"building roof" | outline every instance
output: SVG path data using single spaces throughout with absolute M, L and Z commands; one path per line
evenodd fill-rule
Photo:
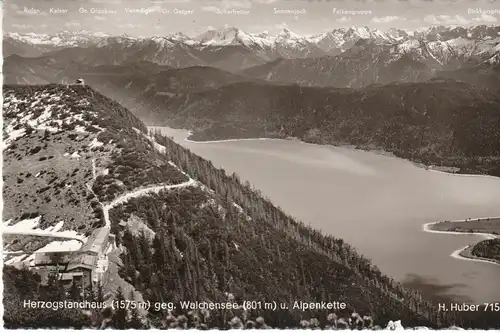
M 72 257 L 76 253 L 73 251 L 66 251 L 62 252 L 39 252 L 35 253 L 35 258 L 34 262 L 35 266 L 48 265 L 65 265 L 69 263 Z
M 68 265 L 67 270 L 68 271 L 79 268 L 83 268 L 92 270 L 96 268 L 97 263 L 97 259 L 98 259 L 96 254 L 80 253 L 77 254 L 71 258 L 71 260 Z
M 109 229 L 107 228 L 97 228 L 99 229 L 95 229 L 89 237 L 87 241 L 82 247 L 79 251 L 86 252 L 90 252 L 99 253 L 104 250 L 104 246 L 107 244 L 109 235 Z

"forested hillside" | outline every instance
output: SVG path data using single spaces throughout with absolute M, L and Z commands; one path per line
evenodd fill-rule
M 333 328 L 386 326 L 390 320 L 401 320 L 404 326 L 447 327 L 453 325 L 491 328 L 499 323 L 485 314 L 475 317 L 437 311 L 437 307 L 415 291 L 407 289 L 382 273 L 352 247 L 333 235 L 324 235 L 287 215 L 247 183 L 243 184 L 235 174 L 229 175 L 167 138 L 148 133 L 145 126 L 134 116 L 118 104 L 87 87 L 50 85 L 46 86 L 9 86 L 4 89 L 11 110 L 3 127 L 10 144 L 4 153 L 7 163 L 14 159 L 23 160 L 21 140 L 34 140 L 42 129 L 43 113 L 22 114 L 19 108 L 39 105 L 51 111 L 55 102 L 77 119 L 81 113 L 90 113 L 98 130 L 97 141 L 110 144 L 101 150 L 82 152 L 81 163 L 88 156 L 100 166 L 94 176 L 91 162 L 86 196 L 105 207 L 109 207 L 109 219 L 96 208 L 98 222 L 108 223 L 117 240 L 116 259 L 110 263 L 118 274 L 105 276 L 113 279 L 113 283 L 103 279 L 95 292 L 82 296 L 77 292 L 64 292 L 58 281 L 51 278 L 45 286 L 33 272 L 8 266 L 4 267 L 5 324 L 7 328 L 76 327 L 112 327 L 121 329 L 134 327 L 179 328 L 283 328 L 310 327 Z M 57 311 L 57 319 L 41 309 L 23 308 L 23 300 L 80 300 L 83 296 L 88 300 L 101 301 L 132 299 L 154 302 L 172 302 L 177 308 L 172 311 L 152 308 L 143 313 L 133 309 L 98 309 L 90 311 Z M 181 301 L 232 302 L 254 301 L 258 302 L 271 301 L 287 304 L 289 309 L 222 310 L 206 312 L 181 309 Z M 346 302 L 346 309 L 304 311 L 292 308 L 294 302 Z M 63 140 L 59 146 L 48 140 L 46 149 L 62 149 L 72 147 L 72 141 Z M 79 124 L 64 129 L 65 136 L 82 132 Z M 63 193 L 54 194 L 53 201 L 64 201 Z M 16 197 L 7 192 L 3 199 L 8 203 Z M 57 168 L 61 161 L 40 168 Z M 17 172 L 22 173 L 27 164 L 20 163 Z M 93 218 L 92 212 L 81 216 L 89 221 Z M 65 229 L 74 230 L 74 224 L 64 223 Z M 75 105 L 85 105 L 91 109 L 71 108 Z M 47 186 L 34 181 L 31 187 Z
M 485 240 L 474 245 L 472 249 L 472 254 L 478 257 L 486 258 L 495 260 L 496 262 L 500 263 L 500 238 L 494 238 L 496 239 Z
M 490 90 L 498 93 L 500 90 L 500 63 L 493 63 L 485 62 L 474 66 L 467 66 L 456 70 L 440 71 L 435 74 L 441 77 L 450 78 L 466 82 L 472 85 Z M 500 54 L 496 57 L 500 59 Z
M 234 83 L 220 88 L 187 94 L 176 98 L 165 99 L 165 109 L 158 109 L 156 116 L 159 122 L 194 130 L 193 140 L 208 140 L 250 137 L 295 137 L 311 143 L 343 145 L 350 145 L 363 149 L 383 149 L 401 157 L 428 165 L 449 166 L 460 168 L 460 172 L 500 175 L 500 103 L 498 95 L 451 79 L 434 79 L 423 83 L 407 83 L 372 86 L 357 90 L 345 89 L 302 87 L 295 85 L 266 85 L 255 83 Z
M 380 57 L 374 57 L 371 52 L 368 57 L 351 56 L 347 54 L 333 57 L 324 57 L 300 59 L 278 59 L 265 64 L 245 69 L 240 73 L 246 76 L 283 84 L 298 84 L 302 86 L 325 86 L 341 88 L 360 88 L 372 84 L 385 84 L 393 82 L 419 82 L 429 80 L 433 75 L 433 70 L 425 65 L 412 59 L 408 56 L 404 56 L 392 62 Z

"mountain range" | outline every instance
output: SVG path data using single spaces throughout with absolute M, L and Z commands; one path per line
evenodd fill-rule
M 192 37 L 179 33 L 158 37 L 113 36 L 86 32 L 63 32 L 53 35 L 6 33 L 4 40 L 4 55 L 17 54 L 23 56 L 39 56 L 47 52 L 56 59 L 72 58 L 86 64 L 101 65 L 119 64 L 132 61 L 148 61 L 176 67 L 186 67 L 195 65 L 218 67 L 226 70 L 237 71 L 281 58 L 288 59 L 321 57 L 338 55 L 349 50 L 361 40 L 381 46 L 380 52 L 387 53 L 387 58 L 393 61 L 408 55 L 413 59 L 434 66 L 459 66 L 465 62 L 475 62 L 487 60 L 499 52 L 500 26 L 489 26 L 481 25 L 467 28 L 433 27 L 426 30 L 408 31 L 397 29 L 391 29 L 384 31 L 362 27 L 342 28 L 319 34 L 303 36 L 284 28 L 279 34 L 272 36 L 266 33 L 252 34 L 233 27 L 207 31 L 197 36 Z
M 25 57 L 15 54 L 4 58 L 5 83 L 21 84 L 70 83 L 81 77 L 96 90 L 123 104 L 146 123 L 188 128 L 194 131 L 194 139 L 220 139 L 257 136 L 296 137 L 309 142 L 342 145 L 353 145 L 363 149 L 383 149 L 402 157 L 426 164 L 452 166 L 463 172 L 498 174 L 499 139 L 500 63 L 499 27 L 478 26 L 469 28 L 434 27 L 427 30 L 410 32 L 390 28 L 386 33 L 366 28 L 339 29 L 330 33 L 331 40 L 337 40 L 341 54 L 313 56 L 305 53 L 282 56 L 293 44 L 301 49 L 326 51 L 326 45 L 320 46 L 320 35 L 304 37 L 285 31 L 277 36 L 247 34 L 235 28 L 209 31 L 193 38 L 180 34 L 157 38 L 133 38 L 126 36 L 92 36 L 92 41 L 84 47 L 78 44 L 81 37 L 71 39 L 70 47 L 51 51 L 39 57 Z M 344 50 L 340 45 L 351 45 Z

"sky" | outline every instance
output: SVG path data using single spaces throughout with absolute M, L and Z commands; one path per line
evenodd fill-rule
M 266 32 L 274 34 L 286 28 L 299 34 L 314 34 L 342 27 L 367 26 L 372 29 L 402 28 L 412 30 L 437 25 L 455 25 L 466 26 L 483 24 L 490 25 L 500 25 L 500 0 L 4 0 L 4 13 L 3 28 L 4 32 L 16 32 L 23 33 L 32 32 L 49 34 L 61 31 L 78 31 L 82 30 L 107 33 L 115 35 L 146 36 L 161 36 L 179 31 L 192 36 L 208 30 L 233 26 L 252 33 Z

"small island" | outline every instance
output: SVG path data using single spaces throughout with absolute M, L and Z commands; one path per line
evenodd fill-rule
M 446 221 L 434 223 L 429 223 L 424 226 L 424 231 L 431 232 L 456 233 L 462 233 L 483 235 L 489 238 L 472 245 L 470 245 L 454 253 L 464 258 L 471 259 L 475 259 L 492 262 L 500 264 L 500 218 L 484 218 L 480 219 L 468 219 L 461 221 Z

